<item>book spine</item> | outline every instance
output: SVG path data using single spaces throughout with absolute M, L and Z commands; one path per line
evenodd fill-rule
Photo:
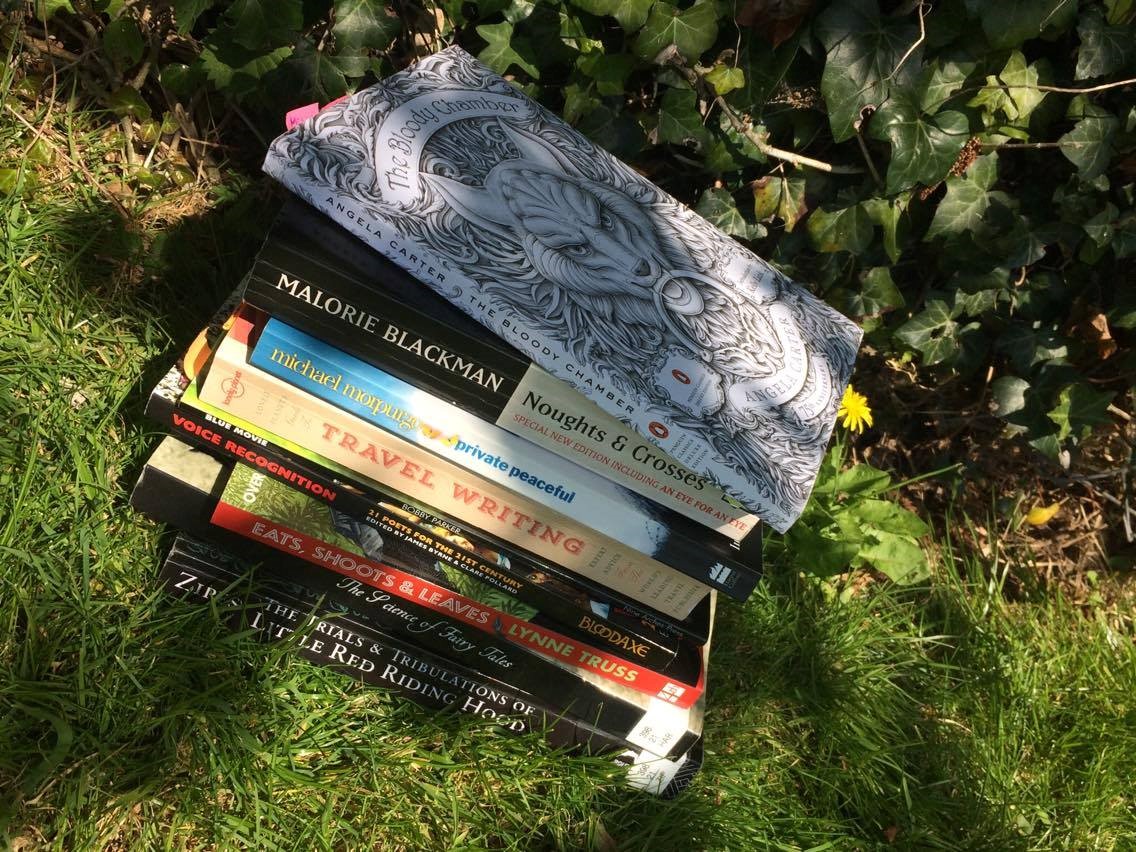
M 383 599 L 400 601 L 394 606 L 412 605 L 434 617 L 443 616 L 462 626 L 525 649 L 555 665 L 572 669 L 578 675 L 583 673 L 683 707 L 691 707 L 702 693 L 701 672 L 697 671 L 698 684 L 685 683 L 555 631 L 453 591 L 420 576 L 369 560 L 360 548 L 344 549 L 305 528 L 287 526 L 278 518 L 249 510 L 258 504 L 254 496 L 248 506 L 237 505 L 229 495 L 221 497 L 211 517 L 213 524 L 348 578 L 348 588 L 358 591 L 360 595 L 369 594 L 363 587 L 376 590 Z M 251 481 L 246 491 L 255 491 L 255 480 Z
M 394 364 L 399 364 L 427 378 L 428 385 L 460 392 L 473 408 L 488 416 L 508 400 L 532 363 L 510 347 L 492 345 L 417 310 L 414 306 L 384 291 L 381 281 L 363 284 L 324 265 L 303 261 L 292 252 L 269 252 L 263 249 L 253 268 L 245 292 L 246 301 L 273 313 L 291 313 L 319 319 Z M 431 291 L 426 291 L 431 299 L 440 299 Z
M 267 564 L 266 574 L 279 581 L 303 585 L 335 606 L 362 613 L 370 626 L 513 687 L 531 697 L 543 696 L 556 713 L 566 713 L 666 757 L 681 754 L 698 734 L 692 712 L 660 699 L 651 699 L 620 686 L 558 667 L 520 647 L 470 629 L 447 614 L 440 615 L 412 600 L 394 601 L 388 594 L 333 571 L 313 571 L 311 564 L 290 554 L 267 549 L 262 540 L 252 541 L 211 524 L 208 519 L 216 499 L 168 474 L 147 466 L 131 496 L 131 505 L 140 512 L 231 551 L 248 560 Z
M 340 470 L 331 470 L 315 456 L 294 445 L 272 442 L 251 424 L 237 419 L 230 419 L 196 401 L 193 387 L 175 366 L 152 392 L 146 407 L 147 416 L 175 431 L 183 440 L 223 458 L 244 461 L 270 477 L 339 509 L 346 515 L 365 520 L 381 514 L 386 506 L 397 506 L 402 517 L 414 516 L 425 527 L 439 526 L 470 542 L 471 548 L 500 551 L 509 565 L 510 576 L 519 583 L 540 586 L 555 578 L 572 588 L 578 587 L 602 605 L 617 626 L 632 634 L 648 629 L 670 644 L 679 634 L 700 645 L 709 639 L 708 597 L 699 602 L 689 615 L 680 616 L 636 605 L 607 588 L 458 521 L 387 490 L 373 488 L 363 491 L 339 478 Z M 458 569 L 464 569 L 467 563 L 461 559 Z M 577 593 L 567 597 L 568 601 L 578 599 Z
M 650 558 L 621 542 L 600 534 L 569 517 L 553 512 L 430 454 L 403 440 L 294 388 L 287 383 L 247 364 L 249 322 L 239 318 L 219 347 L 199 394 L 201 400 L 289 441 L 306 446 L 354 472 L 356 476 L 396 490 L 514 543 L 658 609 L 690 609 L 707 593 L 707 584 L 742 600 L 751 592 L 757 577 L 723 568 L 719 565 L 692 566 L 690 575 Z M 628 531 L 628 535 L 649 535 L 652 531 Z
M 287 254 L 275 256 L 276 268 L 260 260 L 246 284 L 245 300 L 290 324 L 332 339 L 345 351 L 540 446 L 735 542 L 753 534 L 760 537 L 760 520 L 708 480 L 663 453 L 650 442 L 560 380 L 530 362 L 501 359 L 489 363 L 499 364 L 508 395 L 486 393 L 453 385 L 449 371 L 441 375 L 415 368 L 425 348 L 413 341 L 447 340 L 448 349 L 466 362 L 478 363 L 479 351 L 462 349 L 462 338 L 452 339 L 448 330 L 423 318 L 412 328 L 416 337 L 405 347 L 398 347 L 383 335 L 354 333 L 354 318 L 381 315 L 390 300 L 378 286 L 370 286 L 330 272 L 320 266 L 304 265 Z M 399 328 L 388 332 L 393 340 L 405 340 Z M 331 299 L 334 313 L 322 307 Z
M 276 319 L 266 321 L 249 356 L 250 364 L 368 422 L 399 436 L 455 464 L 553 510 L 572 513 L 573 518 L 599 532 L 615 538 L 626 537 L 629 530 L 658 530 L 654 537 L 638 540 L 650 556 L 673 566 L 706 561 L 711 554 L 724 564 L 724 570 L 735 570 L 729 541 L 563 458 L 501 428 Z M 665 537 L 665 545 L 661 550 L 656 540 Z M 698 538 L 688 538 L 693 528 Z
M 234 608 L 229 623 L 235 629 L 250 628 L 261 641 L 271 642 L 298 634 L 293 646 L 297 654 L 316 664 L 334 668 L 371 685 L 382 687 L 427 708 L 492 719 L 512 733 L 542 732 L 553 748 L 579 748 L 590 754 L 609 754 L 629 769 L 629 783 L 636 788 L 663 795 L 687 761 L 686 752 L 672 761 L 634 747 L 620 737 L 566 717 L 559 709 L 538 705 L 506 685 L 453 664 L 362 624 L 356 614 L 328 610 L 321 597 L 296 584 L 266 582 L 217 550 L 179 535 L 161 568 L 158 580 L 173 597 L 199 602 L 223 600 Z M 361 641 L 348 644 L 321 637 L 357 637 Z M 225 590 L 240 587 L 248 579 L 242 594 L 225 597 Z

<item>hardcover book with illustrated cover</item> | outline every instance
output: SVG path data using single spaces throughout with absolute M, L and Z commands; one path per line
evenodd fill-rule
M 791 526 L 806 504 L 854 361 L 861 332 L 855 325 L 587 139 L 459 48 L 449 48 L 320 113 L 273 142 L 264 165 L 269 174 L 470 314 L 526 355 L 689 467 L 706 476 L 780 532 Z M 525 390 L 523 379 L 506 406 L 522 406 Z

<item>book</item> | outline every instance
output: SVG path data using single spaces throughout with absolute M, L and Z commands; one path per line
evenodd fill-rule
M 712 481 L 778 531 L 785 531 L 801 513 L 812 489 L 862 334 L 855 325 L 589 140 L 458 47 L 446 49 L 317 114 L 272 142 L 263 166 L 266 172 L 333 219 L 679 461 Z
M 599 672 L 602 677 L 650 694 L 682 696 L 680 706 L 690 706 L 700 692 L 701 669 L 697 650 L 687 646 L 656 669 L 637 654 L 635 644 L 626 640 L 600 648 L 593 633 L 576 631 L 492 586 L 451 567 L 431 553 L 390 542 L 369 525 L 342 514 L 239 463 L 230 470 L 211 516 L 213 524 L 353 579 L 395 598 L 407 600 L 488 634 L 531 649 L 536 654 L 563 666 Z
M 553 747 L 610 755 L 615 763 L 627 768 L 629 786 L 670 799 L 686 787 L 701 763 L 701 739 L 695 741 L 684 753 L 669 760 L 632 745 L 618 737 L 539 705 L 506 686 L 371 628 L 354 610 L 334 607 L 304 585 L 268 578 L 224 551 L 179 533 L 160 569 L 159 582 L 168 593 L 183 600 L 225 607 L 228 624 L 235 630 L 249 629 L 263 642 L 289 641 L 294 652 L 311 662 L 336 669 L 368 685 L 381 687 L 427 708 L 492 719 L 510 733 L 540 732 Z
M 355 357 L 326 342 L 271 317 L 258 328 L 257 338 L 249 353 L 249 364 L 364 420 L 401 437 L 453 463 L 548 508 L 571 515 L 577 521 L 613 538 L 624 538 L 647 555 L 671 565 L 693 563 L 713 554 L 724 570 L 753 571 L 741 549 L 731 541 L 526 440 Z M 628 537 L 628 530 L 651 529 L 649 538 Z M 750 546 L 760 550 L 759 538 Z
M 368 569 L 362 567 L 354 578 L 329 570 L 317 570 L 308 562 L 228 531 L 209 522 L 224 480 L 222 464 L 204 453 L 179 451 L 173 438 L 147 462 L 131 496 L 131 505 L 138 511 L 245 559 L 263 565 L 263 573 L 277 581 L 299 584 L 324 597 L 328 604 L 359 612 L 372 627 L 500 682 L 534 699 L 541 697 L 558 712 L 579 719 L 663 756 L 679 756 L 701 733 L 704 697 L 688 708 L 638 692 L 589 672 L 554 666 L 525 648 L 475 630 L 453 618 L 410 600 L 389 598 L 357 581 Z M 704 645 L 702 657 L 704 666 L 708 647 Z M 357 565 L 370 566 L 360 558 Z
M 665 531 L 649 528 L 627 529 L 620 540 L 599 533 L 569 516 L 543 507 L 312 396 L 247 364 L 255 323 L 239 314 L 216 350 L 198 393 L 199 400 L 230 416 L 239 417 L 276 436 L 310 448 L 354 473 L 359 480 L 376 482 L 523 547 L 649 606 L 684 617 L 711 587 L 743 601 L 756 585 L 757 575 L 735 569 L 711 555 L 673 567 L 643 553 L 652 544 L 658 557 L 666 555 Z M 626 542 L 634 536 L 638 540 L 634 548 Z
M 197 400 L 195 386 L 185 370 L 197 370 L 211 350 L 211 342 L 223 334 L 223 320 L 215 317 L 186 353 L 154 387 L 146 403 L 145 415 L 174 431 L 183 440 L 220 457 L 247 462 L 270 477 L 313 496 L 351 516 L 380 522 L 388 507 L 405 519 L 417 517 L 423 531 L 439 528 L 447 529 L 459 542 L 467 541 L 476 548 L 501 553 L 505 558 L 497 569 L 508 575 L 510 582 L 533 588 L 551 584 L 553 592 L 570 589 L 563 599 L 567 604 L 580 599 L 577 589 L 602 606 L 602 612 L 626 632 L 634 635 L 642 631 L 669 641 L 678 634 L 703 645 L 710 634 L 710 595 L 706 596 L 681 618 L 637 602 L 521 548 L 387 490 L 374 487 L 365 488 L 344 478 L 351 474 L 300 445 L 274 438 L 245 421 L 229 417 Z M 463 559 L 455 562 L 477 576 L 477 566 Z M 227 318 L 236 303 L 223 306 Z
M 294 199 L 285 203 L 259 253 L 242 294 L 247 302 L 288 323 L 330 341 L 351 354 L 530 441 L 733 540 L 740 541 L 752 535 L 760 542 L 759 520 L 704 477 L 683 466 L 570 387 L 533 364 L 526 355 L 512 347 L 308 205 Z M 519 396 L 520 410 L 507 404 L 518 383 L 514 376 L 526 376 L 524 394 Z

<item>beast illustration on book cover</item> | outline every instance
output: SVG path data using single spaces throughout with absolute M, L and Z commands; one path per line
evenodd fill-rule
M 645 435 L 679 461 L 705 474 L 779 530 L 787 529 L 806 504 L 861 337 L 856 326 L 527 97 L 460 49 L 450 48 L 329 109 L 273 142 L 264 169 L 461 307 L 548 370 Z

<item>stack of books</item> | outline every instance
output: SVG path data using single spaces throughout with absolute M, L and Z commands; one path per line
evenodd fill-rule
M 635 786 L 666 796 L 680 791 L 700 765 L 709 645 L 717 593 L 744 602 L 760 577 L 762 523 L 784 531 L 805 506 L 860 339 L 855 327 L 458 49 L 449 49 L 317 114 L 273 142 L 264 168 L 300 197 L 286 203 L 242 285 L 150 396 L 147 413 L 173 430 L 146 465 L 132 498 L 136 508 L 181 530 L 162 569 L 162 581 L 174 594 L 201 600 L 240 593 L 244 624 L 269 640 L 292 636 L 298 654 L 424 704 L 492 718 L 511 731 L 542 730 L 555 745 L 613 755 Z

